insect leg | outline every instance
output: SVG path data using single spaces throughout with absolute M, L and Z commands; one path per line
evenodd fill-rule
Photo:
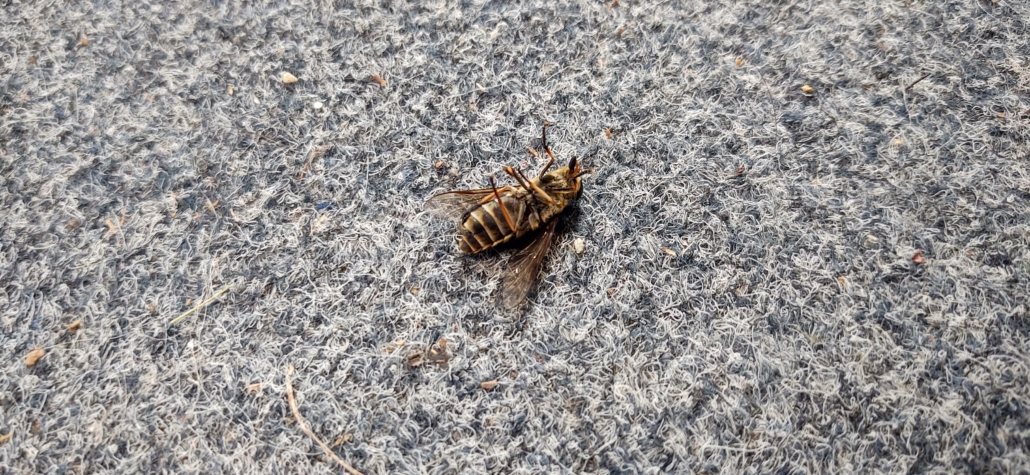
M 521 177 L 521 181 L 528 183 L 530 189 L 532 189 L 537 195 L 540 198 L 544 201 L 550 204 L 554 204 L 555 202 L 553 198 L 542 189 L 524 176 L 521 171 L 517 170 L 513 170 Z
M 490 201 L 495 199 L 495 197 L 492 193 L 486 195 L 481 199 L 478 202 L 479 205 L 483 205 Z M 505 193 L 511 191 L 511 186 L 506 186 L 496 190 L 500 193 Z
M 546 121 L 544 121 L 542 131 L 542 145 L 549 157 L 549 162 L 545 166 L 540 172 L 538 176 L 542 177 L 551 166 L 555 163 L 555 159 L 548 145 L 547 146 L 546 130 L 549 123 Z
M 544 175 L 547 171 L 555 162 L 555 158 L 551 154 L 549 148 L 547 151 L 550 156 L 550 158 L 548 162 L 539 173 L 537 177 L 543 177 Z
M 514 231 L 516 229 L 514 224 L 508 211 L 504 203 L 501 198 L 497 188 L 496 187 L 493 175 L 490 176 L 491 187 L 493 188 L 493 192 L 499 206 L 506 222 L 510 230 Z
M 521 173 L 516 171 L 510 166 L 506 166 L 502 169 L 515 179 L 524 189 L 528 190 L 532 189 L 530 184 Z

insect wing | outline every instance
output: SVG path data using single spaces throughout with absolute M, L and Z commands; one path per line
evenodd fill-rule
M 485 197 L 493 194 L 493 189 L 478 189 L 474 190 L 467 190 L 447 192 L 436 195 L 432 197 L 425 203 L 423 208 L 432 215 L 441 218 L 461 218 L 465 213 L 479 205 L 481 201 Z
M 543 259 L 549 251 L 558 220 L 556 216 L 551 222 L 544 226 L 527 246 L 519 250 L 511 259 L 508 266 L 509 270 L 503 280 L 499 301 L 502 307 L 511 310 L 517 310 L 525 300 L 540 270 Z

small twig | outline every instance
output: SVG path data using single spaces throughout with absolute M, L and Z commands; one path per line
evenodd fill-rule
M 913 82 L 904 89 L 906 92 L 912 88 L 914 86 L 926 78 L 930 76 L 930 73 L 926 73 L 921 77 Z
M 323 146 L 313 151 L 309 156 L 299 176 L 299 180 L 303 180 L 306 172 L 308 169 L 314 158 L 324 152 L 329 146 Z
M 228 291 L 231 285 L 226 285 L 210 298 L 200 303 L 191 309 L 185 312 L 169 322 L 170 325 L 174 325 L 189 315 L 211 303 L 218 298 L 227 291 Z
M 317 443 L 331 458 L 343 467 L 346 471 L 352 475 L 362 475 L 362 473 L 355 469 L 335 454 L 328 445 L 323 442 L 310 430 L 307 423 L 301 415 L 295 400 L 293 388 L 290 380 L 295 368 L 291 365 L 287 370 L 285 383 L 288 401 L 297 423 L 301 430 Z

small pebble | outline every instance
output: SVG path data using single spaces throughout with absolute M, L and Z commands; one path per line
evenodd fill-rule
M 576 238 L 572 244 L 573 249 L 577 254 L 582 255 L 585 250 L 585 241 L 581 238 Z

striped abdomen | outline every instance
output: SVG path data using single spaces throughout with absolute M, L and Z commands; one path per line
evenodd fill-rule
M 546 206 L 536 209 L 531 205 L 537 201 L 530 199 L 520 199 L 508 194 L 501 197 L 515 228 L 509 226 L 497 200 L 492 200 L 469 211 L 459 227 L 459 248 L 467 254 L 474 254 L 509 241 L 539 228 L 564 207 L 564 199 L 560 208 L 556 205 Z

